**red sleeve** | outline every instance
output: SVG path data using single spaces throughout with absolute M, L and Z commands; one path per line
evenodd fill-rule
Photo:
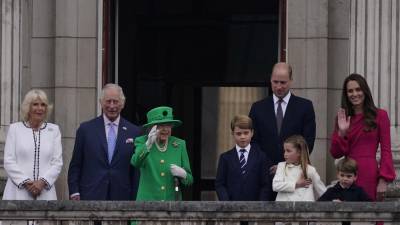
M 340 157 L 348 155 L 349 151 L 348 139 L 347 136 L 343 137 L 339 136 L 337 129 L 336 128 L 332 135 L 330 153 L 331 151 L 331 155 L 335 158 L 340 158 Z
M 390 123 L 388 115 L 386 111 L 382 110 L 378 110 L 377 120 L 379 140 L 380 142 L 381 152 L 381 156 L 379 170 L 379 177 L 385 178 L 384 179 L 388 182 L 390 182 L 394 180 L 396 176 L 392 158 L 391 144 L 390 127 Z

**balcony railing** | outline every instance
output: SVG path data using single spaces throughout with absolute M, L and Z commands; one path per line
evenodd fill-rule
M 91 224 L 95 221 L 103 221 L 103 224 L 127 224 L 127 221 L 135 220 L 142 224 L 239 224 L 239 221 L 248 221 L 252 224 L 261 224 L 279 221 L 313 221 L 317 222 L 350 221 L 366 222 L 379 221 L 400 221 L 400 202 L 394 202 L 309 202 L 207 202 L 203 201 L 191 202 L 128 202 L 104 201 L 0 201 L 0 220 L 5 221 L 37 221 L 44 224 L 87 224 Z

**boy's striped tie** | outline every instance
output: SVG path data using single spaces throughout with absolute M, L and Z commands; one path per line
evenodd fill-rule
M 246 173 L 246 164 L 247 164 L 244 153 L 247 151 L 244 149 L 240 149 L 240 154 L 241 152 L 239 160 L 240 163 L 241 173 L 243 175 L 247 174 Z

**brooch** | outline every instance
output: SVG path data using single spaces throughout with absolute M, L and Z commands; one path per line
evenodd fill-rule
M 125 140 L 127 141 L 126 142 L 127 144 L 135 142 L 133 140 L 133 138 L 129 138 Z
M 127 129 L 124 125 L 122 128 L 123 130 L 127 130 Z
M 172 144 L 175 148 L 179 146 L 179 142 L 178 144 L 175 140 Z

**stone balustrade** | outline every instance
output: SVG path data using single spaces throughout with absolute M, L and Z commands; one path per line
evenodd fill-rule
M 239 221 L 249 221 L 253 224 L 271 224 L 276 221 L 313 221 L 318 222 L 351 221 L 363 222 L 384 221 L 394 222 L 400 220 L 400 202 L 394 202 L 341 202 L 225 202 L 207 202 L 203 201 L 181 202 L 123 202 L 101 201 L 83 201 L 79 202 L 71 201 L 0 201 L 0 220 L 35 220 L 43 223 L 58 224 L 64 223 L 73 224 L 91 224 L 96 220 L 106 221 L 106 224 L 125 224 L 134 218 L 144 224 L 239 224 Z

